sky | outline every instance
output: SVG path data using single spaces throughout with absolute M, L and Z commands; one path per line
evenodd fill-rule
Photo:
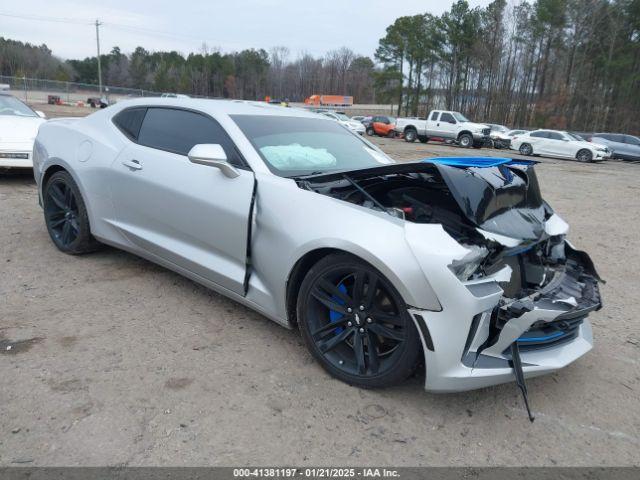
M 184 54 L 201 51 L 204 43 L 211 50 L 228 52 L 251 48 L 289 47 L 293 59 L 302 51 L 321 56 L 330 50 L 346 46 L 359 54 L 372 56 L 386 29 L 397 17 L 427 12 L 439 15 L 450 7 L 452 0 L 327 0 L 319 2 L 308 0 L 25 0 L 0 3 L 0 36 L 34 44 L 46 44 L 56 56 L 66 59 L 96 55 L 95 20 L 99 19 L 103 24 L 100 28 L 101 53 L 108 53 L 115 45 L 128 54 L 140 45 L 151 51 L 175 50 Z M 491 0 L 468 0 L 471 6 L 484 6 Z

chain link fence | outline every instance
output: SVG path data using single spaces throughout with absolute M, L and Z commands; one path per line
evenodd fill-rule
M 49 96 L 59 97 L 62 102 L 73 104 L 80 102 L 87 102 L 89 98 L 100 97 L 99 86 L 94 84 L 39 79 L 26 77 L 0 76 L 0 85 L 7 85 L 13 95 L 29 103 L 48 103 Z M 111 101 L 116 101 L 123 98 L 132 97 L 160 96 L 162 93 L 146 90 L 103 85 L 103 94 Z

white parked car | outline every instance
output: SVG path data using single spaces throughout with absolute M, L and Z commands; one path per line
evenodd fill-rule
M 326 116 L 335 120 L 349 129 L 363 136 L 365 132 L 365 126 L 359 121 L 349 118 L 346 114 L 342 113 L 332 112 L 322 112 L 321 114 Z
M 577 136 L 565 131 L 547 130 L 537 130 L 513 137 L 512 144 L 512 148 L 519 151 L 523 155 L 541 155 L 555 157 L 576 159 L 583 162 L 589 162 L 599 160 L 604 160 L 611 157 L 611 151 L 604 145 L 585 141 Z
M 15 168 L 32 168 L 32 154 L 35 137 L 41 124 L 45 122 L 43 112 L 35 111 L 18 99 L 7 93 L 0 91 L 0 167 Z

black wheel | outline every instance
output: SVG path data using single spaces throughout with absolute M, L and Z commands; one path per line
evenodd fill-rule
M 423 143 L 427 143 L 429 139 L 428 137 L 424 136 L 420 136 L 418 137 L 420 142 Z
M 592 152 L 586 149 L 581 149 L 583 150 L 578 151 L 576 157 L 577 160 L 583 162 L 590 162 L 593 160 L 593 156 Z
M 531 145 L 527 143 L 524 143 L 520 145 L 519 151 L 522 155 L 529 156 L 533 154 L 533 150 Z
M 483 144 L 482 142 L 474 142 L 473 144 L 473 148 L 475 149 L 479 149 L 482 148 Z
M 51 239 L 59 250 L 71 254 L 80 254 L 96 250 L 101 246 L 91 235 L 87 211 L 79 190 L 75 182 L 69 173 L 65 171 L 60 171 L 53 174 L 48 180 L 43 190 L 43 202 L 45 222 Z
M 373 127 L 367 127 L 366 130 L 367 135 L 370 136 L 374 136 L 375 134 L 375 129 L 374 131 Z
M 332 254 L 319 261 L 306 275 L 301 285 L 297 305 L 297 318 L 303 338 L 312 354 L 327 371 L 335 377 L 347 383 L 367 388 L 391 386 L 407 378 L 415 368 L 420 350 L 417 331 L 402 299 L 395 289 L 381 273 L 366 263 L 348 254 Z
M 396 133 L 395 130 L 390 130 L 387 134 L 387 138 L 394 138 L 396 137 Z
M 458 139 L 458 143 L 463 147 L 466 148 L 470 148 L 474 144 L 472 135 L 466 133 L 461 135 Z
M 417 132 L 415 129 L 411 128 L 406 130 L 405 129 L 404 137 L 405 141 L 411 143 L 415 142 L 417 138 Z

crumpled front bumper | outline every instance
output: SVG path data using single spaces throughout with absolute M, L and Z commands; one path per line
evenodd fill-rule
M 545 286 L 527 297 L 514 300 L 505 299 L 503 291 L 499 284 L 509 272 L 498 272 L 492 279 L 464 284 L 466 293 L 458 292 L 458 301 L 443 303 L 443 310 L 439 312 L 410 309 L 423 342 L 426 366 L 425 388 L 430 391 L 443 392 L 470 390 L 515 380 L 511 359 L 510 345 L 514 342 L 518 342 L 525 377 L 532 377 L 556 371 L 574 361 L 590 350 L 593 345 L 591 325 L 586 317 L 592 311 L 602 307 L 598 284 L 598 276 L 588 255 L 575 250 L 567 243 L 570 259 Z

